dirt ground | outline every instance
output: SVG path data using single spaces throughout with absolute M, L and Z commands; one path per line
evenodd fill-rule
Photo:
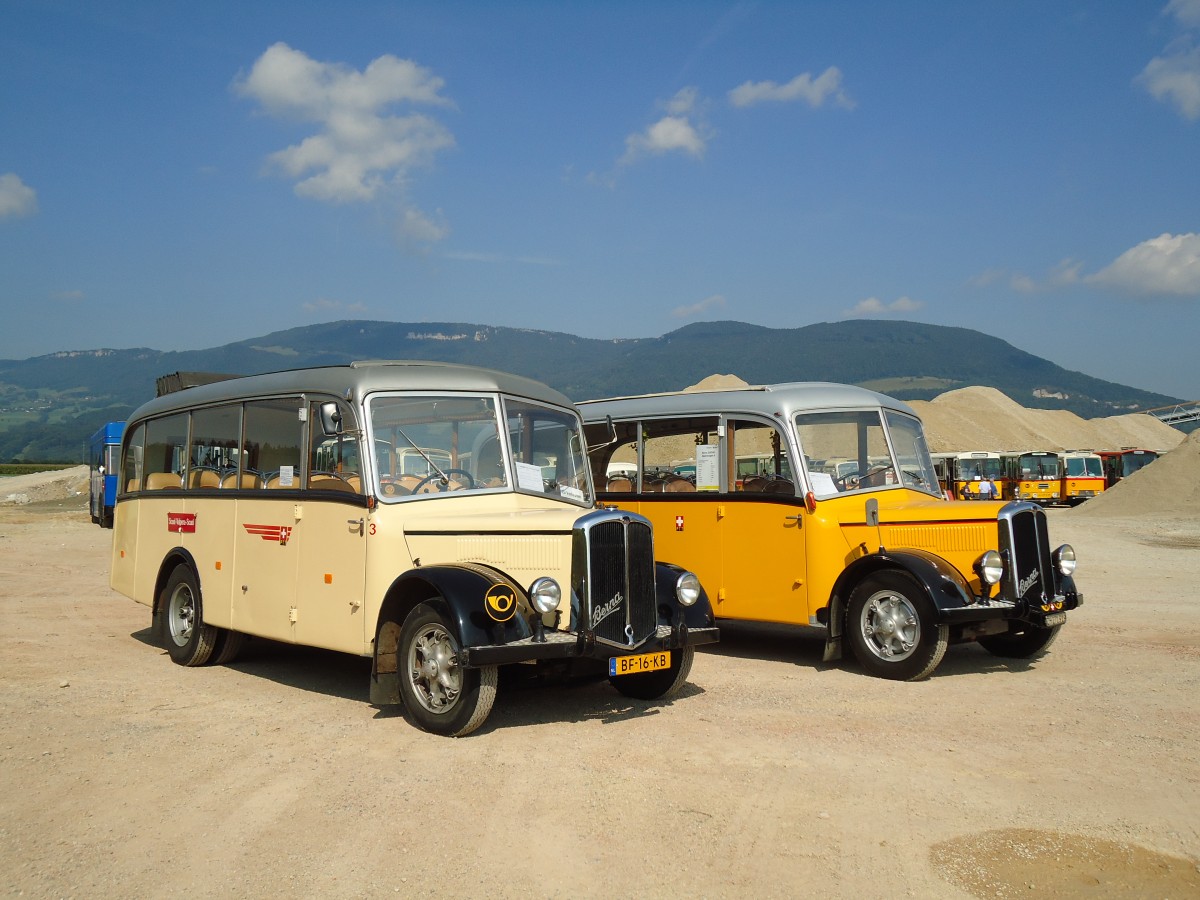
M 934 677 L 918 684 L 869 679 L 851 663 L 823 665 L 820 637 L 802 630 L 755 626 L 727 627 L 721 644 L 698 655 L 690 685 L 670 703 L 627 701 L 602 682 L 566 685 L 503 684 L 491 716 L 479 732 L 458 741 L 420 733 L 400 713 L 368 705 L 367 660 L 254 640 L 231 666 L 184 669 L 151 642 L 149 611 L 106 586 L 111 532 L 91 526 L 81 497 L 0 507 L 0 895 L 35 897 L 695 896 L 700 897 L 1194 897 L 1200 894 L 1200 525 L 1188 518 L 1099 518 L 1052 511 L 1053 540 L 1075 544 L 1085 599 L 1046 658 L 1030 663 L 998 660 L 974 645 L 952 647 Z

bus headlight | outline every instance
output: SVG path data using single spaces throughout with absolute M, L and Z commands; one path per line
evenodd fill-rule
M 531 586 L 529 592 L 531 604 L 537 612 L 544 615 L 552 612 L 557 609 L 561 600 L 561 590 L 558 584 L 554 579 L 547 577 L 540 577 Z
M 1003 575 L 1003 559 L 997 551 L 988 550 L 977 560 L 974 567 L 982 582 L 991 585 L 998 583 Z
M 1069 576 L 1076 570 L 1076 555 L 1072 546 L 1068 544 L 1064 544 L 1055 550 L 1052 555 L 1052 559 L 1053 563 L 1060 573 L 1065 576 Z
M 701 595 L 701 587 L 697 576 L 691 572 L 685 572 L 677 578 L 675 589 L 677 598 L 682 605 L 691 606 L 695 604 Z

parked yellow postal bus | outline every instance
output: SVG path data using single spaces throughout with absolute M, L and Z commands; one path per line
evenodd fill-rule
M 1007 499 L 1032 501 L 1047 505 L 1061 503 L 1062 473 L 1061 459 L 1055 451 L 1024 451 L 1003 455 L 1006 477 L 1003 497 Z
M 578 414 L 563 395 L 529 379 L 481 369 L 423 362 L 365 362 L 231 379 L 162 395 L 136 410 L 125 429 L 114 529 L 111 583 L 116 590 L 152 608 L 154 627 L 174 662 L 187 666 L 229 662 L 248 634 L 371 657 L 370 700 L 377 705 L 402 703 L 416 725 L 438 734 L 463 735 L 482 725 L 493 703 L 500 664 L 604 666 L 616 690 L 644 700 L 672 695 L 688 679 L 695 645 L 718 639 L 710 603 L 692 572 L 655 561 L 651 525 L 640 515 L 596 509 Z
M 717 618 L 814 626 L 825 630 L 827 661 L 840 657 L 846 641 L 864 669 L 884 678 L 919 679 L 933 672 L 951 642 L 975 640 L 998 656 L 1035 657 L 1049 648 L 1070 611 L 1083 601 L 1074 584 L 1075 553 L 1068 544 L 1051 552 L 1045 512 L 1033 503 L 948 503 L 936 478 L 920 420 L 906 404 L 880 394 L 847 385 L 806 383 L 607 399 L 580 403 L 594 468 L 602 474 L 613 461 L 632 466 L 638 474 L 619 491 L 610 486 L 600 499 L 654 522 L 658 553 L 697 573 L 713 601 Z M 693 489 L 668 493 L 646 490 L 646 474 L 689 449 L 697 469 Z M 741 459 L 761 459 L 761 482 L 739 481 Z
M 1061 500 L 1069 505 L 1076 505 L 1105 491 L 1106 483 L 1102 457 L 1094 451 L 1066 451 L 1060 455 L 1062 465 L 1062 477 Z

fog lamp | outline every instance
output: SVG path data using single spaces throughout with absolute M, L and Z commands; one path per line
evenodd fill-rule
M 1052 559 L 1053 563 L 1061 574 L 1065 576 L 1071 575 L 1076 570 L 1076 555 L 1072 546 L 1068 544 L 1064 544 L 1055 550 L 1052 555 Z
M 676 581 L 675 589 L 677 598 L 683 606 L 693 606 L 699 598 L 701 593 L 700 583 L 696 575 L 691 572 L 683 572 Z
M 997 551 L 988 550 L 975 562 L 975 569 L 981 580 L 988 585 L 993 585 L 999 582 L 1003 576 L 1003 559 Z
M 561 600 L 561 590 L 558 584 L 554 579 L 547 577 L 540 577 L 532 584 L 529 591 L 531 604 L 538 613 L 547 614 L 557 609 Z

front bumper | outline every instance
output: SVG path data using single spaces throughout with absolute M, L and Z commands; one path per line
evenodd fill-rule
M 547 631 L 541 641 L 535 636 L 500 645 L 482 645 L 462 648 L 459 653 L 459 664 L 468 667 L 479 667 L 542 660 L 584 658 L 603 660 L 614 657 L 716 642 L 719 637 L 719 628 L 714 626 L 694 628 L 681 624 L 676 627 L 659 625 L 654 635 L 634 646 L 616 646 L 609 643 L 597 641 L 591 632 Z
M 1002 619 L 1023 621 L 1043 627 L 1055 624 L 1061 624 L 1067 611 L 1074 610 L 1083 604 L 1083 594 L 1075 592 L 1057 595 L 1054 599 L 1057 609 L 1052 611 L 1030 610 L 1025 603 L 1017 603 L 997 598 L 986 600 L 977 598 L 975 603 L 959 607 L 939 609 L 940 619 L 949 624 L 964 624 L 981 622 L 996 619 Z

